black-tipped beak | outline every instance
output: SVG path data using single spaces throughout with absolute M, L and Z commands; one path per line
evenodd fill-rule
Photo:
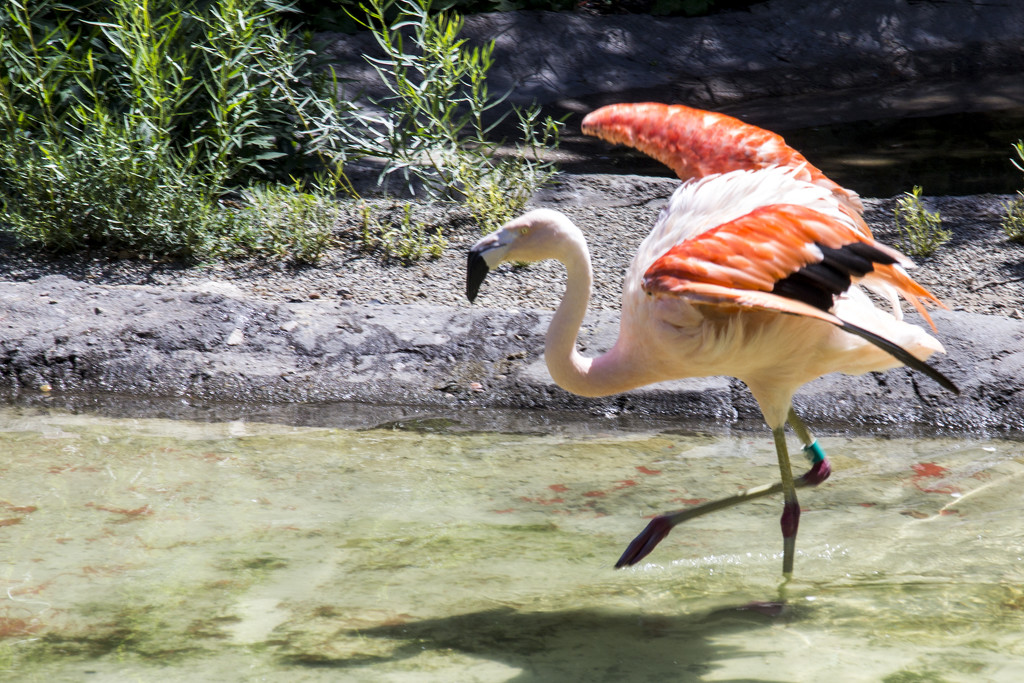
M 489 267 L 482 254 L 482 252 L 476 249 L 471 249 L 468 254 L 466 289 L 466 295 L 470 303 L 474 301 L 481 285 L 489 272 Z

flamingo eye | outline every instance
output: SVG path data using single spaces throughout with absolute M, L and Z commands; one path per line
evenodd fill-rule
M 522 227 L 524 228 L 520 228 L 520 235 L 524 237 L 528 235 L 530 230 L 528 227 Z

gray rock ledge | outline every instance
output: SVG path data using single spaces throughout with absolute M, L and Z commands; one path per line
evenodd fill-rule
M 704 378 L 660 384 L 603 399 L 584 399 L 554 386 L 541 358 L 549 312 L 446 307 L 349 304 L 326 300 L 283 304 L 239 296 L 229 288 L 172 289 L 141 286 L 114 287 L 84 284 L 62 276 L 51 276 L 29 283 L 0 281 L 0 395 L 22 401 L 45 400 L 75 407 L 111 403 L 142 405 L 154 399 L 197 405 L 220 403 L 322 406 L 331 402 L 416 406 L 422 413 L 455 416 L 468 423 L 490 410 L 568 411 L 606 420 L 653 421 L 689 429 L 755 428 L 762 423 L 757 407 L 741 382 L 727 378 Z M 796 406 L 813 426 L 831 431 L 1010 436 L 1024 435 L 1024 321 L 960 312 L 936 312 L 935 318 L 948 351 L 936 364 L 962 388 L 956 397 L 924 377 L 903 369 L 854 377 L 833 374 L 810 383 L 797 395 Z M 589 355 L 609 347 L 616 337 L 618 314 L 597 311 L 586 319 L 580 342 Z

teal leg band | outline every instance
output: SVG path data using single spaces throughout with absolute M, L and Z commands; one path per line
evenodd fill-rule
M 826 456 L 825 453 L 816 440 L 808 445 L 804 446 L 802 450 L 807 458 L 811 461 L 812 465 L 816 465 L 826 460 Z

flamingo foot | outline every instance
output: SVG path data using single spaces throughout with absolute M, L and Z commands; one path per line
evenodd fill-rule
M 831 473 L 831 467 L 828 459 L 822 459 L 813 463 L 811 468 L 798 479 L 797 486 L 816 486 L 827 480 Z
M 823 450 L 816 440 L 803 447 L 804 453 L 812 463 L 812 468 L 798 479 L 798 485 L 803 486 L 805 485 L 816 486 L 825 481 L 831 475 L 831 467 Z M 808 433 L 805 438 L 811 438 Z
M 614 566 L 618 568 L 634 565 L 648 555 L 669 533 L 674 525 L 669 515 L 659 515 L 651 520 L 647 526 L 630 544 Z

